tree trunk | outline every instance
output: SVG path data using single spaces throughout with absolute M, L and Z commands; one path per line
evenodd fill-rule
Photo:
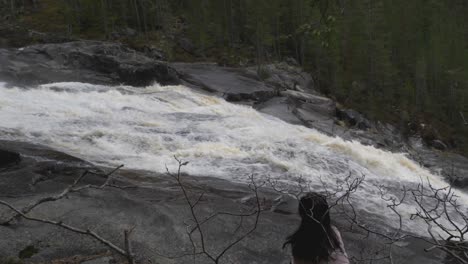
M 133 1 L 135 12 L 136 17 L 137 21 L 137 29 L 140 33 L 142 31 L 141 24 L 140 16 L 139 12 L 138 3 L 137 1 L 139 0 L 133 0 Z
M 101 5 L 101 11 L 102 21 L 104 29 L 105 37 L 107 40 L 108 36 L 108 30 L 107 13 L 107 9 L 106 0 L 102 0 L 100 1 Z
M 10 11 L 12 15 L 15 15 L 15 0 L 10 0 Z

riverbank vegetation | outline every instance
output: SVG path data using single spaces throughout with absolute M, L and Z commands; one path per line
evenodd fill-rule
M 356 109 L 374 120 L 380 120 L 398 125 L 404 134 L 420 133 L 427 143 L 439 139 L 449 146 L 468 154 L 468 16 L 468 2 L 456 0 L 431 1 L 423 0 L 406 1 L 374 0 L 347 1 L 309 0 L 260 0 L 256 1 L 240 0 L 129 0 L 125 1 L 93 0 L 32 0 L 26 1 L 2 0 L 0 6 L 3 21 L 20 25 L 30 30 L 28 35 L 37 40 L 43 32 L 52 32 L 68 38 L 103 39 L 121 41 L 140 49 L 156 47 L 166 54 L 167 59 L 180 61 L 213 60 L 225 65 L 263 64 L 284 60 L 295 61 L 312 74 L 317 88 L 346 106 Z

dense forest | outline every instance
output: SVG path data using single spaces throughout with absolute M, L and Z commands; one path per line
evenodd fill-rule
M 407 135 L 418 132 L 428 141 L 440 139 L 450 146 L 468 154 L 468 33 L 468 0 L 361 0 L 357 1 L 335 0 L 122 0 L 0 0 L 0 9 L 3 21 L 21 24 L 40 32 L 53 32 L 76 38 L 119 40 L 134 46 L 156 46 L 165 52 L 169 60 L 213 60 L 232 66 L 251 64 L 260 65 L 285 60 L 295 61 L 312 74 L 316 87 L 322 92 L 337 99 L 342 104 L 360 111 L 370 118 L 396 124 Z

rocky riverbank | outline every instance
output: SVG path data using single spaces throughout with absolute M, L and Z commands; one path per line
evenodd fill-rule
M 356 140 L 363 144 L 390 151 L 408 153 L 409 157 L 436 173 L 440 173 L 457 187 L 464 189 L 468 188 L 468 159 L 461 155 L 429 146 L 417 134 L 408 139 L 404 138 L 399 130 L 392 125 L 379 122 L 372 122 L 359 113 L 351 109 L 343 108 L 332 100 L 319 94 L 314 88 L 313 78 L 299 68 L 285 63 L 264 66 L 263 70 L 269 74 L 263 79 L 258 76 L 256 68 L 237 68 L 223 67 L 210 63 L 172 63 L 171 65 L 179 74 L 180 78 L 185 85 L 213 93 L 232 102 L 249 105 L 261 112 L 274 116 L 292 124 L 303 125 L 317 130 L 328 135 L 341 137 L 347 140 Z
M 192 263 L 192 256 L 172 259 L 166 257 L 180 255 L 192 249 L 186 233 L 186 223 L 190 217 L 189 210 L 179 186 L 172 177 L 143 171 L 119 170 L 113 176 L 113 183 L 120 186 L 133 187 L 122 189 L 116 188 L 90 189 L 70 194 L 68 198 L 42 204 L 31 212 L 32 216 L 56 220 L 77 227 L 91 230 L 119 246 L 123 246 L 123 229 L 135 227 L 132 237 L 133 247 L 138 263 Z M 2 151 L 19 154 L 21 159 L 2 164 L 0 168 L 0 198 L 18 207 L 24 206 L 38 199 L 60 193 L 87 169 L 107 171 L 111 168 L 97 168 L 84 161 L 44 147 L 26 143 L 0 141 Z M 123 262 L 122 258 L 95 240 L 52 225 L 19 219 L 6 226 L 0 225 L 0 263 L 110 263 Z M 281 249 L 283 240 L 298 224 L 295 201 L 271 190 L 261 189 L 259 193 L 266 210 L 260 215 L 258 229 L 226 254 L 221 263 L 288 263 L 288 252 Z M 252 191 L 248 186 L 219 179 L 184 175 L 182 179 L 188 191 L 194 194 L 205 193 L 197 208 L 197 214 L 205 217 L 216 212 L 238 212 L 251 210 Z M 207 248 L 210 252 L 218 252 L 233 240 L 233 234 L 242 234 L 252 225 L 253 219 L 246 216 L 242 227 L 236 232 L 239 222 L 239 217 L 221 216 L 205 227 Z M 355 258 L 369 257 L 369 252 L 385 247 L 379 239 L 356 230 L 349 230 L 345 220 L 335 216 L 335 224 L 341 229 L 349 255 Z M 425 253 L 423 249 L 428 246 L 416 240 L 407 240 L 399 243 L 393 250 L 394 263 L 443 263 L 444 255 L 439 252 Z M 104 178 L 91 175 L 81 183 L 101 185 Z M 0 219 L 4 220 L 12 215 L 12 211 L 0 206 Z M 208 263 L 206 259 L 199 258 L 197 263 Z M 372 263 L 387 263 L 387 260 L 380 260 Z M 169 168 L 176 169 L 176 164 Z
M 74 81 L 111 85 L 123 83 L 134 86 L 144 86 L 156 81 L 162 84 L 184 84 L 205 93 L 214 94 L 236 103 L 249 105 L 261 112 L 277 117 L 289 123 L 311 127 L 329 135 L 335 135 L 394 152 L 408 152 L 413 159 L 435 171 L 441 170 L 447 177 L 455 175 L 461 177 L 454 183 L 461 188 L 466 188 L 467 161 L 464 157 L 426 147 L 417 137 L 405 142 L 397 129 L 389 125 L 372 122 L 353 110 L 345 109 L 315 91 L 313 78 L 296 67 L 286 63 L 263 66 L 260 72 L 257 68 L 230 68 L 208 63 L 169 63 L 154 60 L 144 54 L 113 43 L 80 41 L 60 44 L 43 44 L 17 49 L 0 49 L 0 80 L 11 86 L 24 87 L 51 82 Z M 68 195 L 68 199 L 43 204 L 32 212 L 37 217 L 48 217 L 98 232 L 107 239 L 122 246 L 124 229 L 136 226 L 133 236 L 134 249 L 140 263 L 190 263 L 190 258 L 169 259 L 160 255 L 173 256 L 191 249 L 186 233 L 186 222 L 189 217 L 189 209 L 176 182 L 168 176 L 146 171 L 120 170 L 114 176 L 118 185 L 134 187 L 122 189 L 116 188 L 90 189 Z M 0 184 L 0 198 L 19 207 L 45 196 L 56 194 L 71 184 L 86 168 L 106 172 L 111 168 L 98 168 L 87 162 L 60 152 L 29 143 L 1 141 Z M 13 261 L 21 256 L 26 263 L 78 263 L 80 259 L 89 263 L 108 263 L 119 256 L 107 252 L 107 248 L 93 240 L 49 225 L 21 220 L 8 226 L 0 226 L 0 256 Z M 261 195 L 267 205 L 261 216 L 258 229 L 247 239 L 229 251 L 225 258 L 226 263 L 288 263 L 287 253 L 281 250 L 282 241 L 297 225 L 295 201 L 266 188 L 261 190 Z M 206 192 L 198 207 L 199 213 L 205 216 L 217 211 L 247 211 L 253 192 L 245 185 L 194 174 L 183 178 L 189 190 L 196 193 Z M 426 253 L 422 250 L 427 246 L 417 241 L 402 241 L 394 251 L 394 263 L 443 263 L 444 255 L 439 252 Z M 373 237 L 348 228 L 344 220 L 337 218 L 336 225 L 341 228 L 350 256 L 363 259 L 369 251 L 383 246 L 380 239 Z M 208 249 L 216 252 L 229 242 L 239 223 L 239 218 L 223 217 L 218 219 L 207 228 L 209 239 Z M 82 184 L 102 184 L 106 179 L 90 175 Z M 11 217 L 11 211 L 0 207 L 0 219 Z M 380 263 L 387 263 L 388 259 L 381 259 Z M 251 224 L 253 220 L 246 220 L 245 224 Z M 202 258 L 198 263 L 207 263 Z
M 0 80 L 22 86 L 65 81 L 85 81 L 89 83 L 110 85 L 115 84 L 123 84 L 137 86 L 149 85 L 156 81 L 161 84 L 179 84 L 176 72 L 165 63 L 151 58 L 117 43 L 93 41 L 77 41 L 57 44 L 39 44 L 17 49 L 0 49 Z

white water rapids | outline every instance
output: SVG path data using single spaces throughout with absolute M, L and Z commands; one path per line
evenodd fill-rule
M 164 86 L 155 85 L 144 88 L 137 88 L 125 86 L 112 87 L 78 83 L 55 83 L 27 89 L 7 88 L 0 83 L 0 138 L 43 144 L 98 164 L 112 165 L 123 164 L 128 168 L 165 172 L 165 165 L 174 166 L 174 155 L 191 162 L 184 170 L 193 175 L 213 176 L 235 181 L 245 181 L 251 173 L 292 182 L 300 176 L 311 183 L 312 187 L 321 188 L 323 182 L 332 186 L 337 180 L 345 178 L 350 172 L 354 175 L 366 175 L 365 181 L 355 197 L 360 209 L 377 216 L 388 216 L 390 225 L 396 220 L 380 198 L 380 194 L 375 185 L 385 185 L 399 197 L 398 191 L 405 186 L 414 186 L 424 179 L 428 179 L 436 188 L 448 185 L 439 175 L 434 175 L 402 154 L 391 153 L 358 143 L 327 136 L 313 129 L 286 123 L 278 119 L 258 112 L 250 107 L 228 103 L 220 98 L 201 94 L 182 86 Z M 420 233 L 426 232 L 426 226 L 416 222 L 407 220 L 404 228 Z M 413 205 L 405 203 L 399 208 L 408 215 L 415 212 Z M 468 204 L 468 196 L 459 192 L 461 204 Z

